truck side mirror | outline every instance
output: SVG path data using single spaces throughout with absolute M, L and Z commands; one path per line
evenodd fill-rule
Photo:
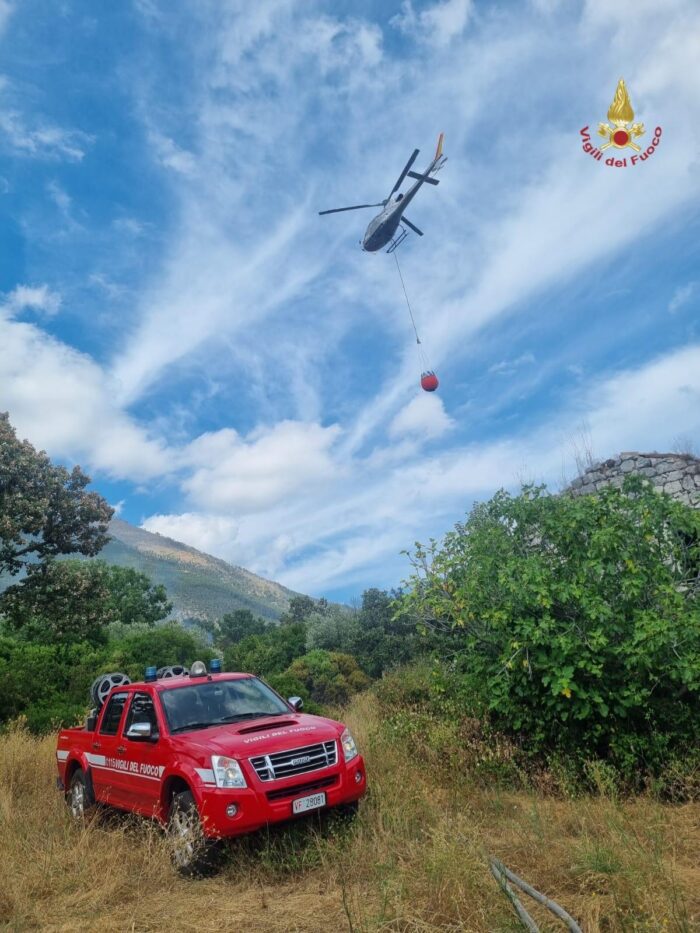
M 98 715 L 95 710 L 91 710 L 86 719 L 86 731 L 91 732 L 95 731 L 97 724 L 98 719 Z
M 295 696 L 288 698 L 288 702 L 292 708 L 296 711 L 301 711 L 303 708 L 303 699 L 297 696 Z
M 149 740 L 154 738 L 150 722 L 143 722 L 141 723 L 133 723 L 129 728 L 126 734 L 127 738 L 138 740 Z

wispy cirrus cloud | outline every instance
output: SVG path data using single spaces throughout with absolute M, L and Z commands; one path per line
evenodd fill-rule
M 439 48 L 444 46 L 462 34 L 473 12 L 474 6 L 472 0 L 440 0 L 416 12 L 411 0 L 403 0 L 400 12 L 390 22 L 403 33 Z
M 673 314 L 689 303 L 696 290 L 696 282 L 689 282 L 682 286 L 678 286 L 675 290 L 668 305 L 668 309 L 669 313 Z
M 9 0 L 0 0 L 0 35 L 4 31 L 13 11 L 13 7 Z
M 62 128 L 47 121 L 34 118 L 30 123 L 17 109 L 4 107 L 0 102 L 0 132 L 4 146 L 17 154 L 34 158 L 57 159 L 79 162 L 83 159 L 89 146 L 93 141 L 93 137 L 81 131 Z M 6 85 L 0 81 L 0 96 Z

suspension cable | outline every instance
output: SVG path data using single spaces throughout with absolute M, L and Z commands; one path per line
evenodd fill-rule
M 403 290 L 412 325 L 414 330 L 417 345 L 421 345 L 421 341 L 418 334 L 414 318 L 407 293 L 401 270 L 399 264 L 396 250 L 394 250 L 393 254 Z

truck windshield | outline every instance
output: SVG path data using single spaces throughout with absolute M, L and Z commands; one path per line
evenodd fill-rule
M 204 682 L 185 687 L 173 688 L 161 691 L 160 696 L 170 732 L 177 733 L 255 718 L 277 716 L 290 713 L 289 709 L 273 691 L 255 677 L 236 680 Z

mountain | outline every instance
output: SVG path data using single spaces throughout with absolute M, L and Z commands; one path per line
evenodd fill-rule
M 114 517 L 110 523 L 109 531 L 111 539 L 98 555 L 99 559 L 121 566 L 134 568 L 147 574 L 153 582 L 163 584 L 173 605 L 173 616 L 181 620 L 192 619 L 215 620 L 226 612 L 243 608 L 269 620 L 276 620 L 287 609 L 291 596 L 298 595 L 280 585 L 167 537 L 149 532 Z

